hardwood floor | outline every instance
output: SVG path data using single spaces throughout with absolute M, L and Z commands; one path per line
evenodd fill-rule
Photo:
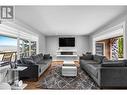
M 38 81 L 34 82 L 35 81 L 24 81 L 22 82 L 27 83 L 27 88 L 26 86 L 25 90 L 39 90 L 40 89 L 39 86 L 40 86 L 39 81 L 40 79 L 41 81 L 48 72 L 51 67 L 51 66 L 40 76 Z M 52 65 L 52 64 L 54 65 L 57 64 L 55 65 L 59 64 L 63 64 L 63 61 L 53 61 L 51 65 Z M 75 63 L 80 63 L 77 61 L 75 61 Z

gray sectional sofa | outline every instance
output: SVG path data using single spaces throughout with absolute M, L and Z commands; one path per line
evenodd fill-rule
M 26 79 L 33 80 L 37 81 L 38 80 L 38 76 L 39 78 L 41 74 L 42 75 L 45 70 L 51 65 L 52 61 L 52 57 L 48 54 L 43 55 L 41 52 L 40 54 L 34 55 L 26 58 L 22 58 L 19 60 L 18 61 L 18 66 L 25 66 L 28 68 L 24 70 L 19 72 L 19 78 L 23 80 Z
M 100 88 L 127 88 L 127 61 L 125 60 L 121 60 L 115 61 L 107 60 L 104 56 L 94 55 L 88 54 L 86 54 L 80 57 L 80 67 L 89 74 L 89 75 L 97 84 Z

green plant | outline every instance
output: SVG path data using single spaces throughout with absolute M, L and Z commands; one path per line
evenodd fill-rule
M 118 56 L 119 58 L 123 58 L 123 37 L 119 37 L 118 40 Z

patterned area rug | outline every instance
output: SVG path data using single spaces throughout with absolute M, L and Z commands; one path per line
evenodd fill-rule
M 76 90 L 83 89 L 99 89 L 97 86 L 89 76 L 79 67 L 79 63 L 78 65 L 76 64 L 78 68 L 78 73 L 76 77 L 63 77 L 61 74 L 61 70 L 62 64 L 58 64 L 56 65 L 52 64 L 52 65 L 49 69 L 48 73 L 45 75 L 44 74 L 44 78 L 41 80 L 39 82 L 40 87 L 38 88 L 45 89 L 57 89 L 55 90 L 60 89 L 62 90 L 67 89 L 78 89 Z

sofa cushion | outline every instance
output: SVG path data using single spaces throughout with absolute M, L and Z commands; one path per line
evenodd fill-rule
M 99 65 L 96 61 L 92 60 L 80 60 L 80 64 L 81 68 L 82 68 L 87 72 L 91 74 L 95 77 L 99 76 L 98 75 L 98 68 L 100 67 L 100 63 Z
M 45 59 L 41 60 L 38 62 L 36 63 L 39 64 L 48 64 L 43 60 Z
M 42 53 L 38 54 L 38 55 L 41 61 L 42 59 L 43 61 L 43 54 Z
M 32 60 L 28 60 L 26 61 L 27 65 L 35 65 L 36 63 Z
M 100 64 L 101 63 L 102 63 L 104 56 L 94 55 L 93 57 L 93 61 L 94 60 Z
M 32 55 L 31 57 L 35 63 L 39 62 L 40 61 L 40 57 L 37 55 Z
M 125 65 L 126 64 L 120 63 L 107 63 L 109 64 L 105 63 L 100 65 L 103 67 L 124 67 Z
M 123 60 L 111 61 L 113 60 L 109 60 L 104 62 L 100 65 L 103 67 L 124 67 L 125 65 L 124 61 Z
M 80 65 L 81 63 L 80 67 L 81 65 L 81 69 L 82 68 L 86 71 L 92 75 L 94 75 L 94 77 L 97 77 L 98 73 L 98 69 L 100 66 L 101 65 L 97 63 L 97 62 L 89 60 L 90 61 L 86 60 L 88 61 L 84 60 L 79 60 L 81 61 Z
M 97 79 L 98 73 L 98 67 L 100 67 L 100 65 L 98 64 L 90 64 L 86 66 L 88 67 L 87 68 L 91 74 L 93 74 Z
M 44 64 L 52 63 L 50 62 L 53 60 L 49 59 L 46 59 L 48 60 L 44 60 Z

